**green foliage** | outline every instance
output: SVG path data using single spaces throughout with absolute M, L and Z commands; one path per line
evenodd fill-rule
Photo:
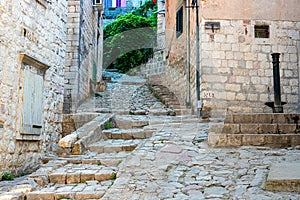
M 8 172 L 5 172 L 2 176 L 2 180 L 5 181 L 12 180 L 16 177 L 15 176 Z
M 157 16 L 155 12 L 157 9 L 157 5 L 152 2 L 153 1 L 148 0 L 140 7 L 125 15 L 119 17 L 113 22 L 107 25 L 104 29 L 104 68 L 115 68 L 122 73 L 126 73 L 130 69 L 148 61 L 153 55 L 153 46 L 156 40 L 156 32 Z
M 108 121 L 104 123 L 104 128 L 107 129 L 113 128 L 113 123 L 110 121 Z
M 115 180 L 117 175 L 114 171 L 111 175 L 111 180 Z

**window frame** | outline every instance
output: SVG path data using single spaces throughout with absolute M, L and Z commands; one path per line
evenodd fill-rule
M 270 26 L 268 25 L 254 25 L 254 36 L 255 38 L 268 39 L 270 38 Z
M 176 36 L 177 38 L 181 36 L 183 32 L 183 6 L 181 6 L 178 10 L 177 8 L 176 15 Z

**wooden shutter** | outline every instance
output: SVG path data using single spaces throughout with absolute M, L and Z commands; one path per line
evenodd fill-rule
M 36 70 L 34 71 L 29 68 L 27 68 L 26 70 L 25 68 L 24 85 L 24 98 L 23 105 L 22 130 L 22 134 L 40 134 L 42 129 L 43 99 L 43 76 L 38 74 Z

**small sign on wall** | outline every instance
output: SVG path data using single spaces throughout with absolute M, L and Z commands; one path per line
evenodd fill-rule
M 212 92 L 205 92 L 207 91 L 203 92 L 203 98 L 214 98 L 215 96 L 216 95 Z
M 220 22 L 216 22 L 209 21 L 205 22 L 205 29 L 212 29 L 214 31 L 215 30 L 219 30 L 220 28 Z

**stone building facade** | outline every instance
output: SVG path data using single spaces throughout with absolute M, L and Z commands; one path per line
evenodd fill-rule
M 190 105 L 196 112 L 198 104 L 196 96 L 196 52 L 199 51 L 200 97 L 201 102 L 202 116 L 221 116 L 226 113 L 235 112 L 272 112 L 271 108 L 265 106 L 265 102 L 274 101 L 272 60 L 271 53 L 280 53 L 281 97 L 287 104 L 283 106 L 285 112 L 299 112 L 300 99 L 299 84 L 300 72 L 299 68 L 300 42 L 300 15 L 298 11 L 300 7 L 297 1 L 291 0 L 285 1 L 281 0 L 271 1 L 256 1 L 234 0 L 230 1 L 222 0 L 198 0 L 199 10 L 199 47 L 196 46 L 196 8 L 191 8 L 191 1 L 179 0 L 175 1 L 166 0 L 166 32 L 166 47 L 165 51 L 168 62 L 166 73 L 168 87 L 182 95 L 181 101 L 183 105 Z
M 0 25 L 1 29 L 0 38 L 0 143 L 0 175 L 4 172 L 8 171 L 14 174 L 20 174 L 32 170 L 39 162 L 41 154 L 53 149 L 60 136 L 61 131 L 61 119 L 63 107 L 64 66 L 66 43 L 66 21 L 67 1 L 26 0 L 16 1 L 6 0 L 8 1 L 0 1 Z
M 103 21 L 102 12 L 103 8 L 102 5 L 94 5 L 92 0 L 87 1 L 81 0 L 69 0 L 68 3 L 67 32 L 67 42 L 65 76 L 64 113 L 74 113 L 81 102 L 90 96 L 94 91 L 96 84 L 101 80 L 102 74 L 102 60 L 103 38 Z

